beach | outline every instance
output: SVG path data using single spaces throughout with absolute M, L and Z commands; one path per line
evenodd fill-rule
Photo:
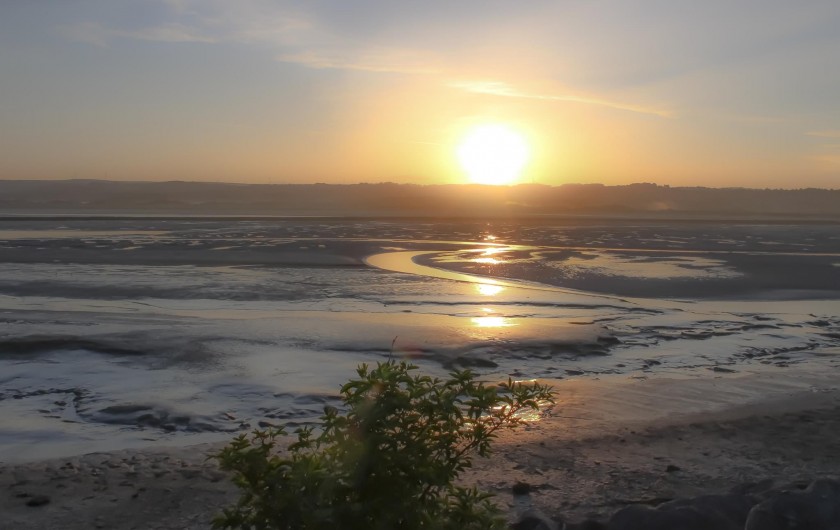
M 239 495 L 230 468 L 253 455 L 241 444 L 283 434 L 292 449 L 322 450 L 331 436 L 351 444 L 279 467 L 304 477 L 264 496 L 270 513 L 286 505 L 328 527 L 469 527 L 494 512 L 479 490 L 491 493 L 512 530 L 840 530 L 840 52 L 840 0 L 809 2 L 293 2 L 288 0 L 0 1 L 0 530 L 206 529 Z M 465 447 L 485 448 L 483 435 L 511 413 L 518 429 L 496 433 L 490 456 L 460 466 Z M 255 527 L 281 526 L 260 512 Z
M 479 461 L 462 479 L 494 493 L 504 509 L 514 517 L 513 485 L 528 484 L 532 504 L 547 514 L 573 521 L 603 520 L 623 506 L 727 491 L 754 481 L 801 482 L 838 475 L 840 330 L 839 253 L 836 226 L 582 221 L 504 222 L 316 219 L 312 220 L 137 219 L 114 221 L 51 219 L 6 221 L 0 232 L 0 479 L 2 528 L 206 528 L 214 513 L 237 497 L 229 478 L 207 457 L 237 435 L 259 427 L 316 425 L 323 407 L 339 405 L 338 390 L 360 364 L 402 359 L 437 377 L 457 369 L 472 369 L 483 382 L 540 380 L 555 387 L 558 400 L 522 429 L 499 436 L 492 459 Z
M 840 476 L 840 441 L 840 389 L 831 376 L 802 379 L 802 373 L 780 381 L 749 377 L 733 386 L 741 389 L 739 398 L 721 391 L 721 384 L 710 380 L 688 382 L 673 380 L 615 381 L 602 384 L 581 383 L 558 385 L 558 402 L 539 419 L 516 431 L 507 431 L 497 440 L 491 458 L 475 460 L 475 468 L 464 473 L 462 481 L 495 493 L 500 504 L 514 518 L 512 487 L 520 482 L 530 485 L 533 505 L 551 516 L 574 522 L 589 518 L 605 521 L 612 512 L 633 503 L 653 505 L 672 499 L 723 492 L 767 480 L 779 486 L 806 483 L 816 478 Z M 207 456 L 220 448 L 218 443 L 184 448 L 149 447 L 145 449 L 104 452 L 4 466 L 0 475 L 0 510 L 5 516 L 0 527 L 12 529 L 184 529 L 208 528 L 213 515 L 237 497 L 229 478 Z M 713 406 L 702 396 L 718 396 Z M 668 406 L 653 406 L 667 396 Z

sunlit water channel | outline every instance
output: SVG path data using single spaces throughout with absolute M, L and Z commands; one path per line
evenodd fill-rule
M 365 220 L 134 220 L 1 220 L 0 229 L 0 461 L 155 443 L 181 444 L 224 439 L 241 430 L 269 424 L 298 424 L 314 421 L 325 404 L 336 404 L 338 389 L 359 363 L 404 358 L 437 375 L 456 368 L 472 368 L 488 381 L 541 378 L 558 383 L 569 379 L 737 377 L 741 373 L 783 371 L 793 365 L 816 373 L 836 370 L 840 343 L 840 242 L 835 225 L 749 225 L 556 221 L 514 222 Z

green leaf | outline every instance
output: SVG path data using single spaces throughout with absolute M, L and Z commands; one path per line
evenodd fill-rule
M 498 429 L 515 427 L 524 421 L 514 415 L 523 408 L 537 409 L 540 403 L 554 402 L 551 388 L 540 384 L 526 385 L 509 380 L 495 388 L 478 383 L 470 370 L 452 372 L 445 381 L 415 373 L 417 366 L 391 360 L 372 367 L 362 364 L 356 370 L 358 377 L 341 386 L 342 407 L 325 407 L 320 432 L 308 427 L 296 429 L 297 440 L 282 451 L 275 447 L 278 438 L 287 434 L 279 428 L 238 436 L 215 456 L 223 469 L 233 472 L 232 481 L 242 490 L 237 504 L 224 509 L 213 521 L 213 528 L 250 529 L 291 528 L 298 529 L 472 529 L 503 528 L 505 523 L 487 492 L 453 486 L 460 473 L 472 466 L 472 455 L 486 456 Z

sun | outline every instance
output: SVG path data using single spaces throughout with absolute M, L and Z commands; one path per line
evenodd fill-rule
M 517 180 L 530 157 L 530 150 L 528 144 L 523 136 L 507 126 L 498 124 L 478 126 L 471 129 L 457 148 L 457 156 L 460 164 L 472 182 L 480 184 L 500 185 L 511 184 Z

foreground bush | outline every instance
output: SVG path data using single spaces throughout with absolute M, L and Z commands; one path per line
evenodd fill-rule
M 282 429 L 270 429 L 239 436 L 216 456 L 224 470 L 232 471 L 241 495 L 236 505 L 226 509 L 214 520 L 214 528 L 253 529 L 483 529 L 504 527 L 504 520 L 487 493 L 453 484 L 460 473 L 471 466 L 473 455 L 487 456 L 491 442 L 500 430 L 523 423 L 517 414 L 524 409 L 537 409 L 540 402 L 552 401 L 553 394 L 549 387 L 537 384 L 526 385 L 509 381 L 495 389 L 476 382 L 471 371 L 453 372 L 446 381 L 412 374 L 417 368 L 404 362 L 387 361 L 370 370 L 365 364 L 357 369 L 358 377 L 343 386 L 340 393 L 347 413 L 326 406 L 319 435 L 308 426 L 297 430 L 297 439 L 284 454 L 278 454 L 278 438 L 286 434 Z

